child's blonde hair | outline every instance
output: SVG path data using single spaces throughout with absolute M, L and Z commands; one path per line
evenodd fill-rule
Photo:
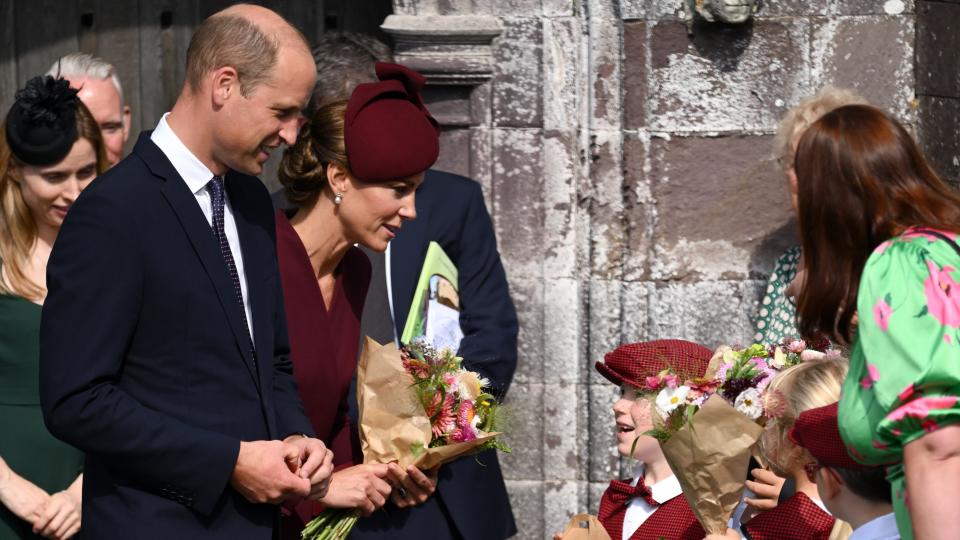
M 767 388 L 768 406 L 774 410 L 776 420 L 771 428 L 779 430 L 777 442 L 781 449 L 796 448 L 788 439 L 787 433 L 802 412 L 834 403 L 839 400 L 843 381 L 847 372 L 848 364 L 846 359 L 824 359 L 807 361 L 786 369 L 776 375 Z M 806 459 L 789 463 L 777 463 L 769 448 L 764 448 L 765 457 L 786 472 L 813 460 L 804 448 L 798 456 Z

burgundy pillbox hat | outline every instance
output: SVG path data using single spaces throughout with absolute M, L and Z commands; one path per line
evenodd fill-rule
M 411 176 L 423 172 L 435 163 L 439 153 L 439 125 L 423 104 L 420 92 L 426 81 L 422 75 L 401 65 L 377 62 L 376 71 L 379 82 L 358 85 L 352 94 L 345 112 L 344 137 L 347 156 L 352 173 L 359 179 L 370 182 L 394 180 Z
M 713 354 L 711 350 L 692 342 L 674 339 L 665 339 L 623 345 L 606 354 L 603 362 L 598 362 L 594 365 L 598 372 L 616 385 L 625 383 L 643 389 L 646 377 L 656 375 L 668 368 L 683 381 L 703 377 Z
M 853 460 L 848 453 L 839 431 L 838 424 L 838 402 L 833 404 L 805 411 L 800 414 L 794 425 L 788 432 L 789 439 L 795 444 L 808 450 L 818 462 L 822 466 L 850 469 L 863 469 L 867 467 Z

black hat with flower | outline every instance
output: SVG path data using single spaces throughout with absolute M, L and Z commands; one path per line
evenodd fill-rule
M 7 142 L 14 156 L 21 162 L 36 166 L 45 166 L 59 163 L 70 151 L 78 137 L 76 125 L 76 114 L 79 104 L 78 91 L 70 87 L 67 80 L 46 75 L 31 78 L 24 87 L 16 92 L 15 101 L 7 115 L 5 126 Z

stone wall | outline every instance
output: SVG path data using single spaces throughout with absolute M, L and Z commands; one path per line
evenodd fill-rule
M 433 104 L 470 108 L 470 121 L 448 127 L 444 139 L 442 166 L 472 176 L 484 186 L 521 323 L 520 362 L 508 399 L 515 416 L 508 439 L 515 451 L 502 459 L 522 538 L 544 538 L 561 529 L 570 515 L 582 511 L 596 512 L 600 494 L 610 479 L 631 472 L 615 453 L 611 407 L 618 391 L 595 373 L 592 364 L 621 342 L 670 337 L 686 338 L 713 347 L 723 343 L 746 343 L 753 337 L 752 319 L 773 259 L 796 240 L 785 180 L 772 155 L 772 134 L 782 113 L 824 84 L 853 87 L 912 126 L 941 131 L 927 144 L 938 151 L 938 165 L 956 172 L 957 126 L 941 120 L 943 109 L 960 116 L 957 3 L 890 0 L 769 0 L 752 23 L 741 26 L 694 24 L 689 35 L 681 0 L 394 0 L 394 14 L 413 19 L 431 17 L 431 29 L 453 16 L 494 18 L 502 30 L 483 54 L 489 54 L 489 77 L 452 90 L 448 80 L 434 89 Z M 915 72 L 915 43 L 924 39 L 947 53 L 926 60 L 936 73 Z M 443 56 L 442 45 L 409 49 L 409 59 Z

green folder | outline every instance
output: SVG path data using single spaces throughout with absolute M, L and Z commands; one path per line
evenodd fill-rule
M 430 297 L 430 282 L 433 276 L 439 276 L 447 280 L 452 285 L 454 289 L 458 289 L 458 271 L 456 267 L 437 242 L 431 241 L 428 247 L 411 305 L 401 337 L 400 342 L 404 344 L 409 344 L 415 339 L 424 335 L 427 312 L 426 308 Z

